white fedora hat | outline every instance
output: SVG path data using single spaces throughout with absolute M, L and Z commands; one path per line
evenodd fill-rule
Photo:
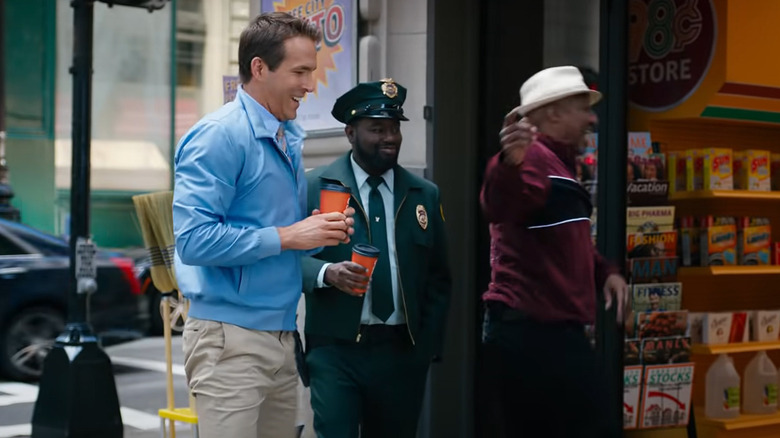
M 589 94 L 591 106 L 603 98 L 601 93 L 588 88 L 579 69 L 573 66 L 559 66 L 545 69 L 533 75 L 521 86 L 520 91 L 521 105 L 515 110 L 523 116 L 533 110 L 558 100 L 578 94 Z

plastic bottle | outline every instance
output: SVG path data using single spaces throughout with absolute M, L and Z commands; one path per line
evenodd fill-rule
M 740 413 L 740 377 L 735 368 L 732 362 L 727 355 L 721 354 L 710 367 L 707 372 L 706 378 L 705 399 L 705 415 L 709 418 L 716 418 L 721 419 L 738 417 Z
M 761 351 L 749 362 L 745 369 L 743 390 L 742 407 L 742 412 L 750 414 L 774 414 L 777 410 L 777 370 L 765 351 Z

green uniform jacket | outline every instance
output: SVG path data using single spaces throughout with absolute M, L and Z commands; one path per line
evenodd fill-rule
M 443 217 L 438 186 L 396 165 L 394 169 L 394 196 L 395 238 L 400 291 L 410 337 L 416 346 L 428 349 L 432 357 L 440 357 L 443 337 L 451 290 L 451 285 Z M 371 243 L 368 222 L 351 165 L 350 152 L 328 165 L 317 168 L 307 173 L 308 189 L 308 211 L 318 208 L 321 181 L 336 183 L 349 187 L 353 193 L 349 205 L 355 209 L 354 232 L 350 243 L 326 248 L 313 257 L 303 257 L 303 285 L 306 296 L 306 333 L 359 342 L 363 298 L 349 295 L 333 287 L 316 288 L 318 275 L 324 263 L 351 260 L 352 245 L 360 243 Z M 418 217 L 424 208 L 427 224 L 424 229 Z

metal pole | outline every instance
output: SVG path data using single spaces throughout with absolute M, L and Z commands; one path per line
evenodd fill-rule
M 7 135 L 6 128 L 5 91 L 5 2 L 0 0 L 0 217 L 15 221 L 20 221 L 20 212 L 10 204 L 10 199 L 13 198 L 14 194 L 8 180 L 8 168 L 6 160 L 6 139 Z
M 69 277 L 69 322 L 74 323 L 87 323 L 86 304 L 88 293 L 77 293 L 76 268 L 74 261 L 76 256 L 76 243 L 79 238 L 90 238 L 90 220 L 89 216 L 90 198 L 90 177 L 91 165 L 90 161 L 91 141 L 92 56 L 93 50 L 93 1 L 86 0 L 74 0 L 72 4 L 74 11 L 74 41 L 73 64 L 71 71 L 73 79 L 72 136 L 71 199 L 70 208 L 70 253 L 71 259 Z
M 68 295 L 68 323 L 64 333 L 58 337 L 52 350 L 46 357 L 33 417 L 32 438 L 74 437 L 123 437 L 123 429 L 115 383 L 109 358 L 100 347 L 87 320 L 87 303 L 90 293 L 95 291 L 94 248 L 89 241 L 90 230 L 89 215 L 90 180 L 91 94 L 94 0 L 71 0 L 74 16 L 74 43 L 72 72 L 73 78 L 72 152 L 69 286 Z
M 621 266 L 625 266 L 626 190 L 627 135 L 627 42 L 628 16 L 627 3 L 623 0 L 601 0 L 600 27 L 600 73 L 599 88 L 604 94 L 604 101 L 598 106 L 599 124 L 597 245 L 600 251 L 608 260 Z M 621 327 L 617 326 L 615 310 L 605 311 L 601 297 L 597 319 L 597 345 L 603 369 L 608 377 L 608 404 L 614 429 L 614 436 L 622 436 L 623 366 L 623 332 Z

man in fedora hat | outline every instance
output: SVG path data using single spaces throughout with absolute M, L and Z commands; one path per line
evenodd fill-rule
M 306 362 L 309 371 L 315 431 L 320 438 L 415 438 L 429 363 L 440 354 L 451 285 L 447 256 L 444 225 L 438 187 L 431 182 L 416 176 L 397 164 L 402 139 L 400 122 L 407 120 L 402 111 L 407 89 L 390 79 L 377 82 L 361 83 L 337 99 L 332 110 L 333 117 L 345 124 L 345 135 L 353 148 L 332 164 L 315 169 L 307 174 L 309 188 L 308 209 L 319 209 L 319 190 L 322 183 L 335 183 L 352 189 L 349 205 L 357 210 L 351 244 L 325 248 L 320 254 L 304 259 L 304 288 L 307 306 L 305 327 L 307 349 Z M 363 267 L 350 261 L 355 244 L 369 244 L 381 250 L 366 293 L 355 293 L 354 289 L 364 287 L 369 280 Z
M 490 224 L 492 278 L 483 298 L 486 309 L 483 339 L 486 349 L 497 356 L 495 373 L 501 381 L 500 396 L 505 414 L 502 425 L 507 436 L 583 437 L 608 437 L 611 432 L 603 410 L 601 377 L 596 367 L 596 357 L 583 328 L 594 323 L 596 310 L 597 289 L 602 289 L 609 307 L 617 302 L 618 319 L 622 321 L 628 286 L 614 267 L 604 261 L 592 245 L 589 220 L 592 208 L 589 195 L 576 180 L 576 157 L 586 135 L 597 120 L 590 107 L 601 99 L 601 93 L 589 89 L 577 67 L 564 66 L 542 70 L 526 81 L 520 89 L 521 104 L 515 111 L 524 119 L 525 127 L 510 123 L 517 138 L 531 135 L 534 139 L 526 146 L 506 147 L 488 162 L 481 196 L 483 211 Z

